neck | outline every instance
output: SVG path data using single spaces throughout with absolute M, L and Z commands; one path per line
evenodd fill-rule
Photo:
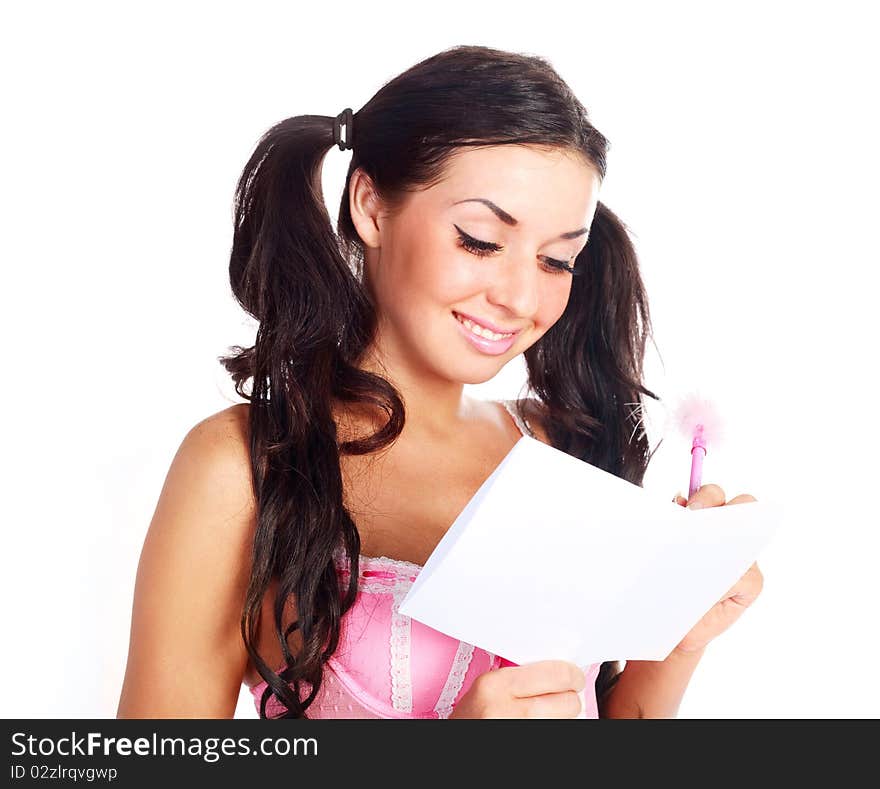
M 406 421 L 402 436 L 439 439 L 460 436 L 463 428 L 476 414 L 474 401 L 465 395 L 463 383 L 442 379 L 424 368 L 418 369 L 407 363 L 400 355 L 385 351 L 381 353 L 372 348 L 359 367 L 364 370 L 380 375 L 388 380 L 401 394 L 406 412 Z

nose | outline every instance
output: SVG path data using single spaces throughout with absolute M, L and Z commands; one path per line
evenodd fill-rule
M 536 261 L 508 258 L 504 265 L 497 267 L 497 273 L 488 289 L 487 300 L 507 311 L 513 316 L 521 318 L 530 317 L 538 310 L 538 299 L 539 269 Z

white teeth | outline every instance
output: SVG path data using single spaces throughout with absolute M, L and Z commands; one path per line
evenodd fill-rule
M 503 333 L 501 334 L 493 332 L 486 328 L 482 327 L 468 319 L 456 314 L 457 319 L 473 333 L 481 337 L 495 341 L 512 336 L 513 333 Z

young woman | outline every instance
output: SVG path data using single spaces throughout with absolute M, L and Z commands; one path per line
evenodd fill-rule
M 396 608 L 425 561 L 466 503 L 524 433 L 639 485 L 650 457 L 644 433 L 633 429 L 633 405 L 654 394 L 642 384 L 642 359 L 651 324 L 635 251 L 622 222 L 599 200 L 609 142 L 591 125 L 582 105 L 545 59 L 466 45 L 430 57 L 384 85 L 357 114 L 289 117 L 264 134 L 238 182 L 230 278 L 236 298 L 260 322 L 254 344 L 222 359 L 245 401 L 204 419 L 185 436 L 171 466 L 144 544 L 137 577 L 129 656 L 118 717 L 230 717 L 245 681 L 263 717 L 672 717 L 707 643 L 730 625 L 761 590 L 761 574 L 755 565 L 662 662 L 618 661 L 584 667 L 557 660 L 503 668 L 497 656 L 438 633 L 399 614 Z M 530 396 L 516 401 L 481 401 L 464 396 L 464 385 L 486 382 L 519 353 L 525 355 Z M 353 151 L 335 233 L 320 190 L 322 159 L 334 144 Z M 706 484 L 695 497 L 708 507 L 725 504 L 721 488 Z

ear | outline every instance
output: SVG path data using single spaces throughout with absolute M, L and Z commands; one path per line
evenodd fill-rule
M 362 241 L 367 248 L 380 248 L 380 216 L 381 204 L 370 177 L 361 169 L 357 168 L 352 174 L 349 183 L 349 208 L 352 221 Z

